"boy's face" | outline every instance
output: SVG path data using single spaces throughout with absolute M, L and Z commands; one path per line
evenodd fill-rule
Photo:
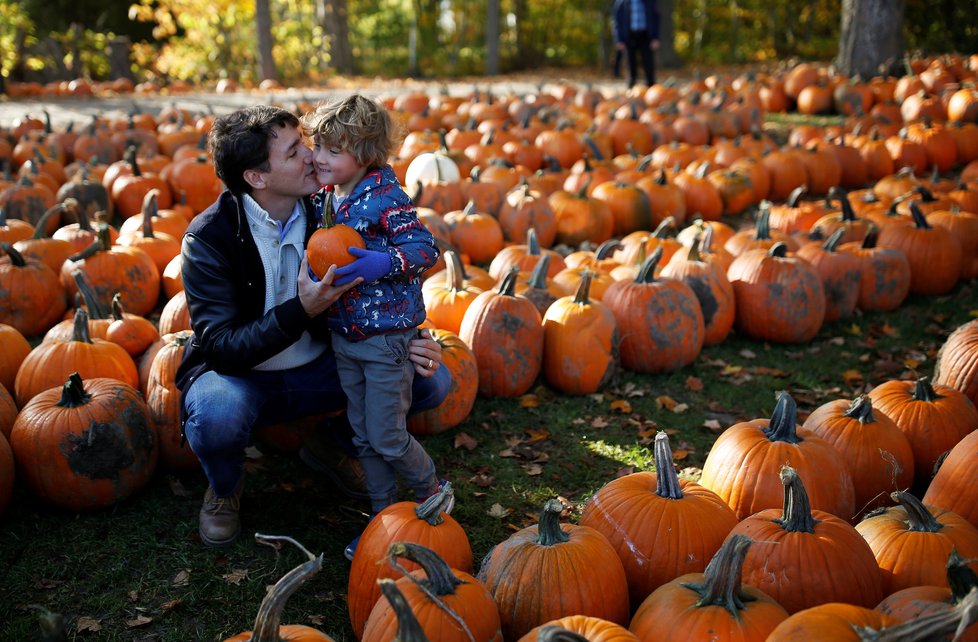
M 313 149 L 313 159 L 319 183 L 323 185 L 335 185 L 337 194 L 348 195 L 366 173 L 367 168 L 358 164 L 354 156 L 347 151 L 334 146 L 324 145 L 322 141 L 317 138 Z
M 297 198 L 311 194 L 320 188 L 312 161 L 312 152 L 304 143 L 299 129 L 292 126 L 286 126 L 276 130 L 277 135 L 269 139 L 268 172 L 259 172 L 263 181 L 263 185 L 270 195 Z

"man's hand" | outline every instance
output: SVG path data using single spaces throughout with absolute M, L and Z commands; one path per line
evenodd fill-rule
M 440 344 L 433 340 L 430 333 L 426 328 L 420 331 L 421 337 L 409 341 L 408 346 L 409 357 L 413 364 L 417 373 L 422 376 L 428 377 L 433 376 L 435 372 L 442 364 L 442 350 Z
M 386 252 L 367 250 L 353 246 L 348 248 L 349 253 L 358 258 L 351 263 L 336 270 L 336 285 L 341 286 L 350 282 L 359 277 L 363 283 L 372 283 L 388 275 L 392 269 L 390 255 Z
M 332 264 L 319 282 L 314 281 L 308 268 L 308 259 L 304 253 L 299 268 L 297 289 L 300 302 L 307 315 L 311 318 L 317 316 L 338 300 L 343 293 L 362 282 L 359 278 L 355 278 L 344 285 L 334 285 L 336 266 Z

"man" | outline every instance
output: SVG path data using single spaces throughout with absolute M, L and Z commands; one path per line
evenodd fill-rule
M 310 276 L 304 247 L 318 225 L 308 196 L 320 188 L 312 162 L 312 151 L 303 142 L 298 118 L 288 110 L 258 105 L 222 117 L 215 122 L 208 140 L 217 173 L 227 187 L 218 200 L 191 223 L 182 242 L 182 273 L 194 335 L 177 375 L 185 434 L 210 483 L 199 516 L 199 535 L 206 545 L 221 546 L 233 543 L 239 535 L 244 453 L 254 427 L 341 410 L 346 402 L 331 349 L 325 312 L 346 290 L 363 282 L 354 262 L 351 281 L 342 286 L 333 285 L 335 265 L 318 282 Z M 441 366 L 440 346 L 429 338 L 412 341 L 408 355 L 420 377 L 414 378 L 412 412 L 435 407 L 446 397 L 451 377 Z M 305 462 L 319 465 L 317 455 L 357 463 L 317 433 L 302 455 Z
M 612 11 L 613 28 L 617 50 L 626 52 L 629 72 L 628 87 L 633 87 L 637 81 L 637 57 L 641 56 L 647 87 L 655 84 L 654 52 L 659 46 L 659 13 L 656 0 L 614 0 Z

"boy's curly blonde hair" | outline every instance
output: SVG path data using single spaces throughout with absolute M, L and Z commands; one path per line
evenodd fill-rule
M 400 137 L 399 129 L 388 112 L 381 104 L 360 94 L 354 94 L 342 100 L 318 105 L 315 110 L 302 117 L 301 121 L 305 134 L 311 137 L 320 145 L 342 149 L 350 153 L 359 165 L 370 168 L 377 168 L 385 166 Z

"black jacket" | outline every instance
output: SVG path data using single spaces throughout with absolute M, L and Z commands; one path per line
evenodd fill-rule
M 230 374 L 248 371 L 291 345 L 308 329 L 314 337 L 329 340 L 325 312 L 310 320 L 297 296 L 264 313 L 265 293 L 264 268 L 240 199 L 226 190 L 216 202 L 191 222 L 182 242 L 182 274 L 193 331 L 192 341 L 188 342 L 176 381 L 177 387 L 184 392 L 201 373 L 210 370 Z M 307 198 L 302 200 L 306 216 L 306 242 L 319 223 Z

